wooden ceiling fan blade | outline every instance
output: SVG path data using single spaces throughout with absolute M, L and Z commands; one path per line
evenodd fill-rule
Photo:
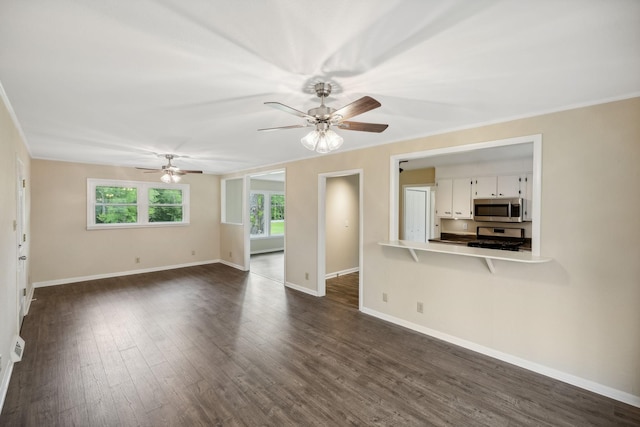
M 345 120 L 355 116 L 366 112 L 372 110 L 381 106 L 380 102 L 368 96 L 365 96 L 333 112 L 331 115 L 333 117 L 337 116 L 341 116 L 341 120 Z
M 288 113 L 304 118 L 311 120 L 315 120 L 315 117 L 311 116 L 308 114 L 299 110 L 293 108 L 281 103 L 277 102 L 265 102 L 264 104 Z
M 155 168 L 157 169 L 149 168 L 136 167 L 136 169 L 147 171 L 160 171 L 162 170 Z
M 181 170 L 178 172 L 185 174 L 202 174 L 203 172 L 204 171 L 194 170 Z
M 378 133 L 382 132 L 388 128 L 388 124 L 369 123 L 359 122 L 345 121 L 341 121 L 336 126 L 342 130 L 364 131 L 369 132 L 374 132 Z
M 286 126 L 270 128 L 266 128 L 258 129 L 258 131 L 270 131 L 287 129 L 300 128 L 308 127 L 305 125 L 289 125 L 291 126 Z

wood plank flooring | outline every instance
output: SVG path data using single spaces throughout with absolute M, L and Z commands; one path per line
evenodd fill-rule
M 274 280 L 280 283 L 284 283 L 284 251 L 279 251 L 267 253 L 250 255 L 250 269 L 252 273 Z
M 358 309 L 359 307 L 359 272 L 336 276 L 326 280 L 326 296 L 329 300 L 349 306 Z
M 160 426 L 164 425 L 207 426 L 318 426 L 368 425 L 471 426 L 531 425 L 540 426 L 640 426 L 640 409 L 635 408 L 373 318 L 346 304 L 293 291 L 273 281 L 219 264 L 195 267 L 37 289 L 22 331 L 26 344 L 23 361 L 16 364 L 0 420 L 1 426 Z

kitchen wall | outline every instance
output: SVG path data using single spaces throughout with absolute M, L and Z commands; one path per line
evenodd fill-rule
M 640 267 L 639 222 L 640 200 L 637 184 L 640 180 L 640 97 L 626 100 L 547 114 L 360 150 L 348 151 L 348 138 L 340 153 L 287 163 L 287 196 L 286 275 L 289 285 L 313 294 L 317 289 L 317 174 L 363 168 L 364 264 L 361 273 L 364 279 L 363 305 L 366 312 L 420 331 L 441 337 L 602 393 L 640 405 Z M 537 265 L 526 265 L 496 261 L 496 274 L 491 274 L 481 259 L 433 253 L 420 254 L 420 262 L 414 262 L 406 251 L 377 245 L 389 237 L 389 159 L 391 155 L 509 138 L 542 133 L 541 255 L 552 258 L 553 262 Z M 424 302 L 424 313 L 416 313 L 416 301 Z M 388 293 L 388 302 L 382 302 L 382 292 Z M 221 252 L 227 250 L 223 240 Z
M 16 193 L 18 185 L 17 174 L 17 164 L 18 160 L 23 163 L 26 180 L 26 215 L 25 233 L 27 237 L 26 259 L 25 264 L 27 280 L 27 292 L 28 298 L 33 292 L 30 275 L 31 254 L 29 249 L 32 234 L 29 219 L 31 209 L 30 200 L 30 194 L 32 186 L 30 175 L 31 165 L 31 159 L 20 131 L 12 117 L 11 107 L 6 98 L 4 90 L 0 84 L 0 353 L 2 357 L 0 363 L 0 409 L 5 397 L 12 368 L 10 360 L 10 354 L 13 350 L 16 342 L 14 338 L 19 329 L 18 318 L 17 261 L 18 256 L 17 245 L 18 237 L 13 225 L 17 218 L 17 200 Z
M 399 238 L 404 240 L 404 194 L 403 187 L 410 185 L 431 185 L 435 184 L 435 173 L 436 169 L 433 167 L 424 168 L 411 170 L 405 170 L 399 174 L 399 188 L 398 193 L 399 201 L 398 205 L 399 207 L 399 213 L 398 217 L 399 221 Z
M 326 258 L 325 271 L 327 277 L 334 277 L 338 274 L 353 272 L 359 270 L 359 175 L 349 175 L 351 176 L 328 177 L 326 181 L 326 189 L 325 198 L 326 202 L 325 231 L 325 239 Z
M 184 176 L 181 183 L 190 184 L 190 224 L 186 226 L 91 230 L 86 230 L 87 200 L 87 178 L 93 178 L 144 181 L 159 181 L 159 175 L 147 174 L 134 168 L 129 168 L 40 160 L 33 160 L 32 165 L 32 225 L 33 231 L 32 254 L 32 278 L 36 286 L 66 282 L 99 276 L 156 269 L 183 265 L 212 262 L 220 258 L 219 246 L 220 238 L 220 186 L 219 177 L 205 174 Z M 134 262 L 138 256 L 141 262 Z

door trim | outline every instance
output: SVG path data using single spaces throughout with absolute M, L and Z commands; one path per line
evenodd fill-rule
M 364 173 L 363 169 L 348 170 L 324 173 L 318 174 L 318 219 L 317 242 L 317 296 L 322 297 L 326 295 L 326 193 L 326 182 L 328 178 L 357 175 L 359 176 L 359 198 L 358 202 L 359 206 L 359 240 L 358 244 L 359 296 L 359 305 L 358 309 L 362 312 L 364 295 L 363 290 L 363 265 L 364 261 L 363 252 L 363 238 L 364 210 L 363 203 Z

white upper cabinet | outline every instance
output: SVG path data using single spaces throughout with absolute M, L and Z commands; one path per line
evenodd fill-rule
M 507 197 L 521 197 L 521 177 L 518 175 L 506 175 L 502 176 L 497 176 L 479 177 L 474 180 L 473 198 L 484 198 Z
M 472 219 L 472 214 L 471 202 L 472 198 L 472 180 L 468 178 L 453 179 L 452 204 L 453 218 L 466 219 Z
M 533 203 L 532 205 L 533 195 L 533 173 L 527 173 L 525 178 L 525 182 L 524 184 L 525 190 L 522 195 L 524 202 L 524 209 L 525 207 L 524 216 L 524 221 L 532 221 L 532 209 Z
M 439 179 L 436 184 L 437 187 L 436 192 L 436 216 L 446 218 L 452 218 L 453 184 L 453 179 Z
M 436 200 L 436 216 L 443 218 L 453 218 L 468 219 L 472 218 L 471 199 L 472 182 L 471 178 L 458 178 L 454 179 L 441 179 L 437 181 Z

